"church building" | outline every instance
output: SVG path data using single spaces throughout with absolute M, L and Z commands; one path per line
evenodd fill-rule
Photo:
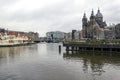
M 82 32 L 83 38 L 94 39 L 104 39 L 104 30 L 107 25 L 105 21 L 103 21 L 103 16 L 99 9 L 98 10 L 96 15 L 94 15 L 94 11 L 92 10 L 90 18 L 90 20 L 87 19 L 86 14 L 85 12 L 84 15 L 82 19 Z

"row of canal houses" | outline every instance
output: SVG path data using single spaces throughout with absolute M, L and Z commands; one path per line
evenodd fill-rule
M 32 43 L 33 42 L 39 38 L 39 34 L 38 33 L 30 32 L 26 32 L 14 31 L 2 29 L 0 29 L 0 45 L 8 45 L 21 44 Z

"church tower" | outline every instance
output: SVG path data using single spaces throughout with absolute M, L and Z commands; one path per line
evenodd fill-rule
M 93 25 L 95 22 L 95 20 L 94 11 L 92 10 L 90 18 L 90 21 Z
M 82 19 L 82 26 L 87 26 L 87 20 L 86 13 L 84 13 L 84 15 Z
M 87 20 L 86 13 L 84 13 L 84 15 L 82 19 L 82 25 L 83 33 L 82 31 L 83 37 L 84 38 L 88 37 L 86 36 L 87 34 L 87 27 L 88 21 Z
M 92 10 L 90 18 L 89 27 L 89 33 L 88 31 L 89 38 L 93 39 L 94 37 L 94 26 L 96 23 L 95 16 L 94 15 L 94 11 Z

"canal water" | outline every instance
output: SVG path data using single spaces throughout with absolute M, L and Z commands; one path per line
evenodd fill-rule
M 6 48 L 0 48 L 0 80 L 120 80 L 120 58 L 119 53 L 107 53 L 89 52 L 83 52 L 75 53 L 77 52 L 67 53 L 66 54 L 65 49 L 66 48 L 62 47 L 61 51 L 59 51 L 59 45 L 63 46 L 62 45 L 63 44 L 53 43 L 38 43 L 40 44 L 36 44 L 27 46 L 23 46 Z

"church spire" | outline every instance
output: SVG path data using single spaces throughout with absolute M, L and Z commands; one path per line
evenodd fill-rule
M 86 13 L 84 11 L 83 20 L 87 20 Z
M 86 18 L 86 13 L 84 11 L 84 15 L 83 18 Z
M 83 26 L 84 25 L 88 24 L 87 23 L 87 19 L 85 11 L 82 19 Z
M 92 8 L 92 11 L 91 16 L 94 16 L 94 12 Z
M 98 6 L 98 13 L 100 13 L 100 10 Z
M 93 8 L 91 14 L 90 19 L 94 19 L 95 18 Z

